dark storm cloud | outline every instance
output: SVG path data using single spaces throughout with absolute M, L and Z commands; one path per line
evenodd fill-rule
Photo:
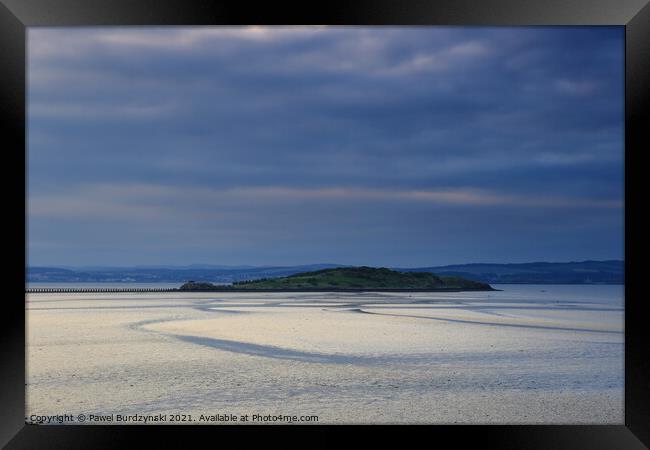
M 327 261 L 405 266 L 476 260 L 506 261 L 622 257 L 623 119 L 623 32 L 616 28 L 447 28 L 337 27 L 236 28 L 198 27 L 194 28 L 123 28 L 33 29 L 29 31 L 29 252 L 31 264 L 134 263 L 189 263 L 194 262 L 276 264 Z

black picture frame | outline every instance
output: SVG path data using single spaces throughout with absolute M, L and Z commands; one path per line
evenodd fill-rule
M 625 425 L 616 426 L 415 426 L 426 433 L 428 442 L 438 442 L 442 438 L 452 439 L 458 446 L 474 441 L 493 448 L 568 449 L 632 449 L 650 447 L 650 383 L 650 345 L 647 338 L 647 301 L 642 290 L 644 247 L 640 245 L 648 227 L 643 214 L 643 151 L 650 149 L 650 115 L 648 106 L 650 71 L 650 4 L 645 0 L 547 0 L 543 2 L 528 0 L 465 0 L 427 1 L 361 0 L 309 2 L 298 4 L 223 0 L 0 0 L 0 114 L 2 118 L 5 164 L 4 191 L 12 215 L 5 218 L 9 236 L 23 236 L 23 248 L 19 239 L 11 239 L 14 247 L 4 258 L 10 262 L 6 273 L 2 335 L 3 359 L 1 364 L 2 382 L 0 402 L 0 444 L 16 449 L 65 448 L 128 448 L 145 434 L 149 444 L 158 441 L 170 446 L 206 438 L 219 445 L 226 429 L 239 435 L 241 445 L 253 434 L 248 427 L 47 426 L 27 425 L 24 418 L 25 392 L 25 308 L 21 300 L 25 286 L 25 263 L 26 109 L 26 27 L 51 26 L 136 25 L 233 25 L 256 24 L 427 25 L 619 25 L 625 27 L 626 74 L 625 107 Z M 322 444 L 335 437 L 327 426 L 300 427 L 317 436 L 314 441 Z M 381 438 L 394 432 L 385 428 L 372 427 L 372 435 Z M 253 427 L 275 435 L 279 427 Z

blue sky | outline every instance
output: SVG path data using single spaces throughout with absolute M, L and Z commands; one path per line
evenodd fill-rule
M 326 262 L 406 267 L 471 262 L 561 261 L 623 258 L 623 80 L 623 27 L 543 27 L 521 28 L 444 27 L 224 27 L 108 28 L 29 28 L 28 37 L 28 263 L 32 265 L 240 264 L 281 265 Z

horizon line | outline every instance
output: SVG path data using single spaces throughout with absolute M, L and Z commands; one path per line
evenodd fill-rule
M 242 268 L 258 269 L 259 268 L 281 268 L 325 265 L 345 267 L 368 267 L 405 268 L 410 269 L 419 268 L 442 267 L 472 265 L 512 265 L 535 264 L 564 264 L 594 262 L 625 262 L 625 258 L 615 259 L 588 259 L 564 261 L 544 261 L 538 260 L 523 262 L 471 262 L 447 264 L 409 266 L 399 265 L 383 265 L 373 266 L 366 264 L 315 263 L 293 264 L 279 264 L 275 265 L 271 264 L 254 265 L 248 264 L 232 264 L 196 263 L 173 265 L 175 264 L 155 264 L 115 265 L 88 264 L 84 265 L 25 265 L 26 269 L 33 268 L 79 269 L 90 268 L 141 269 L 178 269 L 189 268 L 199 266 L 209 266 L 205 268 L 219 269 Z

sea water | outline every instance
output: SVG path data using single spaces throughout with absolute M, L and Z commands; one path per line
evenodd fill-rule
M 91 415 L 109 423 L 108 417 L 164 417 L 163 422 L 218 423 L 200 417 L 296 417 L 295 422 L 308 423 L 623 423 L 623 335 L 624 287 L 617 285 L 494 285 L 502 291 L 442 293 L 169 293 L 27 294 L 27 417 L 74 417 Z

